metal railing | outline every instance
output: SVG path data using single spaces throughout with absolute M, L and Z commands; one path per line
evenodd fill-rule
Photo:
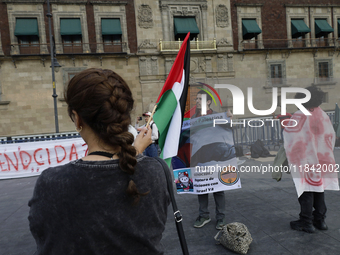
M 275 150 L 275 147 L 280 147 L 282 143 L 281 130 L 281 126 L 279 121 L 264 121 L 273 118 L 269 115 L 266 119 L 266 117 L 254 119 L 243 119 L 233 120 L 233 121 L 241 124 L 233 125 L 232 129 L 233 131 L 234 141 L 235 145 L 239 145 L 243 147 L 248 147 L 258 140 L 261 140 L 269 149 L 272 145 Z M 328 111 L 327 114 L 333 124 L 334 120 L 335 111 Z M 242 121 L 246 121 L 244 126 Z M 251 120 L 251 123 L 248 122 Z
M 298 38 L 294 39 L 274 39 L 252 40 L 243 40 L 241 43 L 243 47 L 244 50 L 251 49 L 274 49 L 293 48 L 297 48 L 320 47 L 339 47 L 340 45 L 340 38 L 306 38 L 308 39 L 302 38 Z
M 68 139 L 73 138 L 77 138 L 81 137 L 78 132 L 66 132 L 64 133 L 42 134 L 32 135 L 19 136 L 5 137 L 0 137 L 0 144 L 9 144 L 16 143 L 33 142 L 44 141 L 55 140 Z
M 286 78 L 268 78 L 266 82 L 266 85 L 269 86 L 276 87 L 280 86 L 284 86 L 288 84 L 288 79 Z
M 333 83 L 337 81 L 333 78 L 335 77 L 315 77 L 314 80 L 314 84 L 321 84 L 325 83 L 325 84 L 329 83 Z
M 239 145 L 243 147 L 246 147 L 251 145 L 258 140 L 261 140 L 269 149 L 272 145 L 275 149 L 276 145 L 278 148 L 282 142 L 281 131 L 281 126 L 279 121 L 266 121 L 266 119 L 273 119 L 270 117 L 266 118 L 258 119 L 257 120 L 253 119 L 252 120 L 248 119 L 243 119 L 235 120 L 235 122 L 242 124 L 237 124 L 232 127 L 235 145 Z
M 199 41 L 198 39 L 194 41 L 190 41 L 190 50 L 216 50 L 216 39 L 215 39 L 212 41 Z M 160 51 L 178 51 L 180 48 L 183 42 L 183 41 L 180 40 L 176 41 L 166 41 L 160 40 L 159 43 L 159 47 Z

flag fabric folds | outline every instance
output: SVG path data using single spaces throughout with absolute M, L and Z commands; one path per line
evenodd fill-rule
M 188 89 L 190 66 L 190 33 L 188 33 L 182 44 L 174 63 L 167 78 L 156 103 L 157 105 L 157 109 L 153 117 L 154 121 L 158 128 L 160 134 L 159 139 L 159 146 L 161 150 L 161 156 L 167 163 L 170 167 L 171 158 L 177 155 L 181 130 L 185 108 Z

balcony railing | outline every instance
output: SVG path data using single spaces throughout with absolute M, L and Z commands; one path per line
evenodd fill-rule
M 198 40 L 194 41 L 190 41 L 190 50 L 216 50 L 216 41 L 215 39 L 212 41 L 200 41 Z M 160 51 L 178 51 L 180 48 L 183 42 L 184 41 L 177 40 L 179 41 L 164 41 L 160 40 L 159 45 Z
M 270 86 L 276 87 L 285 86 L 287 83 L 287 79 L 285 78 L 269 78 L 267 81 L 267 85 Z
M 127 52 L 127 42 L 115 43 L 114 44 L 104 43 L 70 43 L 56 44 L 56 54 L 69 54 L 90 53 L 123 53 Z M 36 44 L 32 45 L 22 44 L 13 44 L 9 46 L 11 47 L 11 55 L 33 55 L 46 54 L 50 54 L 50 44 Z
M 315 77 L 314 80 L 314 84 L 316 84 L 320 85 L 325 84 L 325 85 L 328 84 L 336 83 L 336 80 L 332 77 Z
M 39 44 L 30 45 L 24 44 L 19 44 L 19 49 L 21 54 L 40 54 L 40 49 Z
M 241 44 L 244 50 L 253 49 L 272 49 L 293 48 L 298 48 L 321 47 L 339 47 L 340 45 L 340 38 L 313 38 L 301 39 L 297 38 L 295 39 L 274 39 L 252 40 L 245 40 L 241 42 Z

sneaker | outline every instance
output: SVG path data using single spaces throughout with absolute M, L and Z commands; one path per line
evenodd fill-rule
M 194 224 L 195 229 L 196 228 L 200 228 L 203 227 L 203 226 L 211 221 L 211 219 L 209 218 L 205 218 L 201 216 L 199 216 L 196 220 Z
M 322 230 L 327 230 L 328 228 L 328 227 L 324 220 L 313 220 L 313 224 L 317 229 Z
M 315 229 L 312 223 L 308 223 L 304 221 L 300 220 L 296 220 L 298 221 L 291 221 L 290 224 L 291 228 L 295 230 L 302 231 L 309 233 L 314 233 L 315 231 Z
M 221 230 L 222 229 L 225 224 L 226 226 L 226 222 L 225 219 L 219 219 L 218 221 L 217 219 L 216 228 L 217 230 Z

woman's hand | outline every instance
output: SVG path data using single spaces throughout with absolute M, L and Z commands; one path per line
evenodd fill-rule
M 151 128 L 149 128 L 143 127 L 140 132 L 137 136 L 134 142 L 134 146 L 137 151 L 137 155 L 142 153 L 152 142 L 151 136 L 152 132 Z

